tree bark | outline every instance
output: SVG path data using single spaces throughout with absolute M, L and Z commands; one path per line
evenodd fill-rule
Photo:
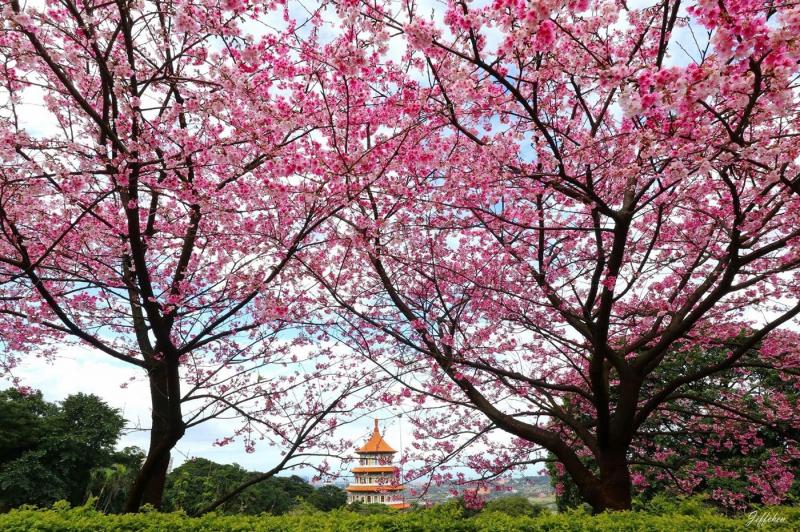
M 180 405 L 180 396 L 179 381 L 177 377 L 177 363 L 173 369 L 168 361 L 161 361 L 152 365 L 148 373 L 152 408 L 152 422 L 149 447 L 147 457 L 136 478 L 127 499 L 124 510 L 128 513 L 138 512 L 143 504 L 150 504 L 159 510 L 162 505 L 163 493 L 170 460 L 171 451 L 183 435 L 185 431 Z
M 632 485 L 629 465 L 627 461 L 625 449 L 620 450 L 616 449 L 610 451 L 599 460 L 600 476 L 598 488 L 589 502 L 595 514 L 605 511 L 617 511 L 630 510 L 632 506 Z
M 566 477 L 573 483 L 581 499 L 590 505 L 594 514 L 601 513 L 605 511 L 619 511 L 630 510 L 632 506 L 632 485 L 629 466 L 625 454 L 616 451 L 611 454 L 604 453 L 601 458 L 595 457 L 596 463 L 600 464 L 599 470 L 592 467 L 590 471 L 583 468 L 577 471 L 573 464 L 560 459 L 565 468 Z

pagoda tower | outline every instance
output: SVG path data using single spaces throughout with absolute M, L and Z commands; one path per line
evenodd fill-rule
M 398 468 L 392 465 L 393 457 L 397 452 L 384 440 L 379 430 L 377 418 L 375 421 L 374 429 L 370 438 L 361 448 L 356 451 L 359 456 L 359 464 L 351 470 L 355 480 L 347 486 L 348 498 L 348 503 L 358 502 L 383 504 L 400 509 L 410 507 L 403 500 L 403 488 L 398 481 Z

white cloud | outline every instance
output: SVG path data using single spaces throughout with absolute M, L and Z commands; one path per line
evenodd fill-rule
M 150 411 L 149 389 L 143 371 L 81 346 L 65 346 L 53 361 L 35 358 L 23 362 L 15 371 L 15 376 L 21 379 L 21 384 L 41 391 L 45 399 L 50 402 L 63 400 L 68 396 L 79 392 L 98 395 L 111 406 L 120 410 L 131 429 L 119 441 L 118 448 L 133 445 L 146 449 L 149 441 Z M 265 446 L 257 447 L 256 453 L 251 454 L 245 453 L 241 446 L 235 443 L 225 447 L 217 447 L 212 444 L 219 437 L 231 434 L 238 424 L 232 420 L 212 420 L 189 430 L 173 452 L 173 466 L 177 466 L 190 457 L 202 457 L 219 462 L 228 463 L 236 462 L 248 469 L 261 470 L 275 463 L 279 457 L 277 449 Z

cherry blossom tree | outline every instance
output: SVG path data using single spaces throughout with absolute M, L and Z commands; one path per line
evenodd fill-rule
M 292 5 L 242 0 L 160 1 L 50 0 L 34 6 L 11 0 L 2 11 L 0 180 L 0 337 L 6 374 L 28 355 L 52 355 L 61 341 L 76 341 L 146 372 L 153 412 L 150 450 L 126 507 L 159 503 L 170 452 L 189 425 L 235 413 L 248 449 L 263 436 L 299 454 L 336 427 L 350 393 L 368 388 L 387 404 L 413 407 L 419 450 L 429 462 L 417 474 L 427 474 L 456 456 L 488 478 L 553 455 L 594 510 L 630 508 L 637 457 L 670 471 L 669 453 L 654 452 L 651 431 L 668 424 L 693 432 L 719 426 L 724 441 L 742 448 L 756 425 L 781 435 L 780 449 L 755 472 L 754 486 L 768 503 L 783 498 L 792 479 L 787 465 L 796 454 L 796 395 L 781 393 L 764 402 L 758 372 L 768 370 L 795 387 L 799 355 L 789 332 L 799 315 L 800 207 L 797 127 L 800 6 L 755 0 L 681 1 L 544 0 L 536 3 L 447 1 L 431 15 L 416 2 L 354 1 L 308 7 L 302 21 L 292 17 Z M 43 103 L 56 132 L 32 132 L 25 127 L 31 93 Z M 395 390 L 363 375 L 370 363 L 404 386 Z M 724 394 L 716 398 L 692 392 L 709 382 Z M 361 360 L 330 347 L 331 338 L 362 354 Z M 326 38 L 326 19 L 338 27 Z M 751 416 L 756 407 L 776 413 Z
M 0 266 L 0 335 L 3 374 L 13 376 L 14 367 L 32 357 L 52 357 L 65 342 L 75 342 L 130 366 L 148 381 L 152 419 L 148 455 L 127 499 L 126 511 L 136 511 L 145 502 L 159 507 L 171 451 L 187 429 L 212 419 L 235 416 L 242 428 L 216 441 L 220 446 L 241 438 L 248 453 L 261 438 L 282 449 L 281 461 L 266 475 L 338 452 L 345 446 L 332 435 L 358 403 L 353 397 L 363 386 L 356 362 L 323 345 L 313 345 L 289 324 L 303 320 L 308 295 L 291 258 L 305 246 L 317 244 L 316 227 L 347 204 L 352 193 L 342 175 L 325 169 L 325 149 L 311 133 L 347 127 L 346 123 L 331 124 L 325 107 L 341 108 L 338 73 L 316 58 L 317 16 L 295 21 L 277 4 L 237 1 L 140 1 L 54 0 L 33 4 L 14 0 L 3 7 L 0 31 Z M 42 120 L 31 129 L 28 114 L 39 107 Z M 357 117 L 359 102 L 350 98 L 347 108 Z
M 707 492 L 714 501 L 730 510 L 740 511 L 753 504 L 778 504 L 790 497 L 800 489 L 800 479 L 795 476 L 800 458 L 797 447 L 800 438 L 798 414 L 798 382 L 796 362 L 786 357 L 777 357 L 765 362 L 763 354 L 770 349 L 786 352 L 786 346 L 796 345 L 797 335 L 782 331 L 769 338 L 774 345 L 748 351 L 737 362 L 735 371 L 720 372 L 705 379 L 687 383 L 644 422 L 641 448 L 636 449 L 634 485 L 642 490 L 664 486 L 667 493 L 687 494 L 697 491 Z M 662 380 L 672 380 L 686 372 L 669 360 L 656 370 Z M 706 364 L 720 362 L 725 353 L 713 350 L 704 353 L 696 352 L 686 354 L 689 361 L 698 356 L 711 358 Z
M 415 2 L 347 2 L 337 6 L 354 43 L 401 52 L 382 56 L 381 65 L 402 65 L 410 75 L 398 99 L 399 110 L 418 119 L 420 132 L 384 165 L 381 178 L 326 223 L 328 249 L 306 249 L 297 255 L 329 297 L 323 328 L 402 383 L 403 389 L 383 397 L 387 403 L 412 408 L 418 447 L 429 461 L 424 473 L 456 456 L 488 478 L 514 467 L 542 462 L 549 451 L 595 511 L 630 508 L 633 489 L 645 480 L 631 474 L 636 461 L 670 472 L 670 448 L 653 453 L 658 426 L 691 433 L 714 432 L 705 443 L 759 448 L 758 426 L 780 434 L 774 458 L 753 467 L 752 490 L 768 503 L 782 500 L 793 480 L 790 463 L 798 456 L 796 396 L 753 385 L 759 371 L 770 370 L 796 390 L 800 356 L 791 332 L 800 313 L 800 211 L 797 120 L 800 5 L 750 0 L 625 2 L 606 0 L 557 0 L 483 3 L 450 0 L 431 13 Z M 699 448 L 690 477 L 717 474 Z M 720 392 L 717 396 L 694 393 L 705 385 Z
M 800 480 L 794 474 L 800 464 L 800 457 L 794 443 L 798 441 L 798 392 L 796 370 L 793 366 L 764 363 L 759 349 L 752 349 L 736 363 L 736 371 L 720 372 L 711 377 L 689 383 L 654 412 L 642 426 L 640 442 L 632 449 L 630 461 L 635 492 L 643 502 L 655 496 L 702 493 L 725 510 L 738 513 L 756 504 L 775 504 L 795 498 L 800 487 Z M 708 358 L 705 364 L 720 360 L 726 352 L 696 350 L 679 357 L 670 357 L 656 369 L 651 381 L 656 382 L 673 380 L 697 364 L 696 357 Z M 550 463 L 548 469 L 556 488 L 560 507 L 569 507 L 581 502 L 573 483 L 558 464 Z M 776 335 L 772 340 L 788 345 L 796 344 L 795 334 Z

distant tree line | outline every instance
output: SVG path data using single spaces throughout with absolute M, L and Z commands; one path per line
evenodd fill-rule
M 77 394 L 55 403 L 45 401 L 40 391 L 24 393 L 14 389 L 0 391 L 0 478 L 0 511 L 4 512 L 24 504 L 47 506 L 64 499 L 74 506 L 81 505 L 91 498 L 98 509 L 108 513 L 122 512 L 130 489 L 145 457 L 144 451 L 136 447 L 114 450 L 126 423 L 122 415 L 95 395 Z M 164 503 L 164 510 L 182 510 L 189 514 L 196 513 L 259 473 L 248 471 L 235 464 L 220 464 L 202 458 L 188 460 L 167 475 Z M 219 507 L 216 512 L 227 514 L 283 514 L 303 503 L 325 511 L 345 506 L 346 492 L 335 486 L 314 487 L 295 474 L 290 477 L 274 477 L 259 483 Z
M 99 472 L 111 468 L 138 467 L 136 460 L 141 458 L 135 451 L 128 449 L 118 452 L 114 450 L 125 422 L 119 411 L 110 407 L 95 395 L 73 394 L 57 404 L 46 402 L 39 391 L 26 394 L 14 389 L 0 391 L 0 510 L 4 511 L 22 504 L 48 505 L 59 500 L 66 500 L 73 504 L 82 504 L 86 499 L 88 490 L 98 479 Z
M 165 488 L 164 511 L 182 510 L 192 516 L 202 512 L 204 508 L 243 483 L 258 475 L 260 473 L 248 471 L 236 464 L 219 464 L 203 458 L 195 458 L 186 462 L 169 473 Z M 315 488 L 297 475 L 286 477 L 273 477 L 252 486 L 216 509 L 217 513 L 253 515 L 266 512 L 275 515 L 282 515 L 304 503 L 309 504 L 315 508 L 326 511 L 345 506 L 347 498 L 345 491 L 335 486 L 329 485 Z

